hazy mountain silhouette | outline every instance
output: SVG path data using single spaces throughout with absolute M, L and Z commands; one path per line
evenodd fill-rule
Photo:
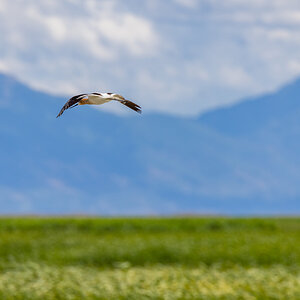
M 275 93 L 249 100 L 233 106 L 206 113 L 195 120 L 156 114 L 129 114 L 125 116 L 118 116 L 88 107 L 78 107 L 68 111 L 59 119 L 54 118 L 67 99 L 51 96 L 31 89 L 8 76 L 0 75 L 0 189 L 1 213 L 98 213 L 102 214 L 177 213 L 299 213 L 300 181 L 300 159 L 298 154 L 300 149 L 300 81 L 296 81 Z

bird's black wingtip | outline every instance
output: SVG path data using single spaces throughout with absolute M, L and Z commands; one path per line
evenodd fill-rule
M 133 102 L 129 100 L 125 99 L 126 100 L 121 101 L 121 103 L 133 110 L 139 113 L 140 115 L 142 112 L 141 107 Z
M 65 109 L 62 109 L 58 114 L 56 117 L 56 118 L 60 117 L 63 113 Z

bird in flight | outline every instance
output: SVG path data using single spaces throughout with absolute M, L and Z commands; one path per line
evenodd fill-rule
M 68 100 L 62 108 L 57 116 L 57 117 L 61 116 L 66 109 L 72 108 L 78 105 L 92 104 L 99 105 L 112 101 L 112 100 L 117 101 L 137 112 L 140 113 L 142 112 L 140 106 L 126 99 L 122 96 L 118 94 L 112 93 L 91 93 L 87 94 L 81 94 L 74 96 Z

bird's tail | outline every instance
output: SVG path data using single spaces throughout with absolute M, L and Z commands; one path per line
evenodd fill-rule
M 125 99 L 126 100 L 121 100 L 120 102 L 131 109 L 141 114 L 142 112 L 141 107 L 133 102 Z

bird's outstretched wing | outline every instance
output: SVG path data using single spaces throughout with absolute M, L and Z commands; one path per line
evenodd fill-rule
M 88 96 L 87 94 L 81 94 L 74 96 L 67 101 L 60 111 L 56 118 L 57 118 L 62 115 L 65 110 L 74 106 L 76 106 L 79 101 L 84 98 Z
M 120 99 L 113 99 L 115 100 L 130 108 L 135 111 L 141 114 L 142 112 L 141 107 L 133 102 L 122 97 L 123 96 L 117 95 Z
M 112 94 L 113 96 L 113 98 L 112 99 L 117 101 L 128 107 L 137 112 L 141 114 L 142 112 L 141 107 L 135 103 L 131 101 L 126 99 L 122 96 L 118 94 L 106 93 L 108 94 Z
M 126 100 L 121 100 L 120 102 L 126 106 L 137 112 L 141 114 L 142 112 L 141 107 L 133 102 L 125 99 Z

